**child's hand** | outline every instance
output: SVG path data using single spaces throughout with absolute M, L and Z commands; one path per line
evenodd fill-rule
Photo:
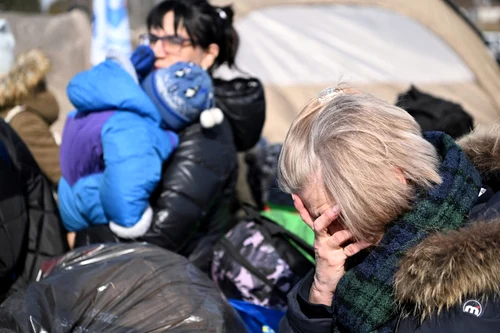
M 67 241 L 70 249 L 71 251 L 74 247 L 75 242 L 76 234 L 75 232 L 68 232 L 66 236 L 67 236 Z
M 156 58 L 153 50 L 149 46 L 145 45 L 139 45 L 134 51 L 131 56 L 131 61 L 136 71 L 139 81 L 142 81 L 153 69 Z

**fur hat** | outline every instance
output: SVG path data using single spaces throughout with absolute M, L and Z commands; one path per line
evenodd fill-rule
M 34 88 L 43 80 L 50 69 L 50 62 L 43 52 L 37 49 L 33 49 L 25 53 L 19 55 L 7 74 L 0 75 L 0 106 L 11 105 L 19 103 L 29 96 L 30 96 Z
M 143 89 L 157 107 L 165 124 L 170 130 L 178 131 L 195 122 L 199 119 L 203 127 L 208 128 L 221 123 L 223 120 L 223 115 L 220 109 L 213 108 L 214 101 L 213 86 L 211 78 L 207 72 L 197 65 L 191 62 L 179 62 L 167 68 L 158 69 L 149 74 L 142 83 Z
M 0 19 L 0 76 L 7 74 L 11 68 L 14 62 L 14 57 L 15 39 L 10 29 L 10 27 L 6 19 Z

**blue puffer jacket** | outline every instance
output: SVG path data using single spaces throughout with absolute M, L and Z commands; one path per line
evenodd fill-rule
M 69 98 L 77 110 L 69 115 L 64 129 L 61 150 L 61 164 L 62 178 L 59 184 L 59 201 L 61 214 L 65 227 L 70 231 L 82 230 L 93 224 L 110 224 L 111 229 L 120 237 L 133 238 L 140 236 L 148 230 L 152 219 L 152 211 L 149 207 L 149 198 L 161 178 L 162 165 L 178 144 L 178 136 L 174 133 L 160 129 L 161 117 L 155 106 L 130 74 L 117 61 L 107 60 L 89 70 L 76 75 L 69 84 L 67 91 Z

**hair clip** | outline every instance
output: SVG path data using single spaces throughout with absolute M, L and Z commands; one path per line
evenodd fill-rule
M 216 8 L 216 10 L 218 13 L 221 19 L 226 20 L 227 18 L 227 13 L 221 8 Z
M 336 96 L 341 93 L 343 93 L 343 89 L 339 88 L 329 87 L 320 92 L 317 99 L 320 104 L 322 104 L 331 100 Z

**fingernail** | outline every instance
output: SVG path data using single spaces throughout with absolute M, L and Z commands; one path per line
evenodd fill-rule
M 335 205 L 332 209 L 332 211 L 335 215 L 336 214 L 340 212 L 340 208 L 339 205 Z

